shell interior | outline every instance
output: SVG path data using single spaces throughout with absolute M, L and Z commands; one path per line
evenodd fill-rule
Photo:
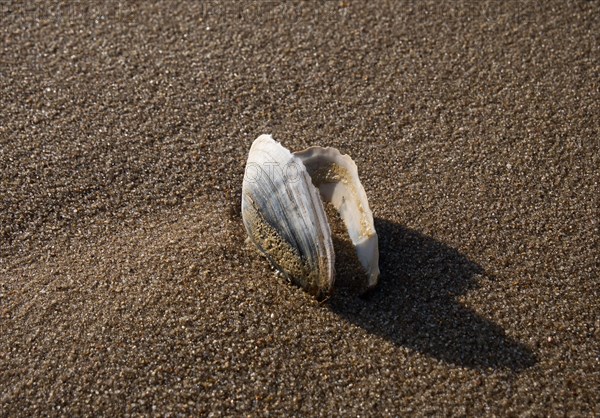
M 378 263 L 379 259 L 378 238 L 374 226 L 373 216 L 368 204 L 366 193 L 359 179 L 357 166 L 348 155 L 344 155 L 334 148 L 312 147 L 306 150 L 294 154 L 302 160 L 314 184 L 319 190 L 324 201 L 332 203 L 339 213 L 348 231 L 349 235 L 356 250 L 357 256 L 367 275 L 367 287 L 372 288 L 377 284 L 380 273 Z

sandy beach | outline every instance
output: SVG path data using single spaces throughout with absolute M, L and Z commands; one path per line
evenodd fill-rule
M 415 1 L 245 2 L 17 2 L 0 0 L 0 416 L 172 415 L 186 416 L 600 416 L 599 174 L 600 170 L 600 17 L 597 1 Z M 294 152 L 312 145 L 333 146 L 356 161 L 379 234 L 381 282 L 369 297 L 360 297 L 343 281 L 354 273 L 340 257 L 336 291 L 323 303 L 280 278 L 246 240 L 240 213 L 240 194 L 247 154 L 253 139 L 266 132 Z

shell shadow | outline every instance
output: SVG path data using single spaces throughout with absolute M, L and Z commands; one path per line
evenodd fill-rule
M 461 304 L 456 298 L 477 286 L 477 278 L 485 272 L 482 268 L 454 249 L 432 238 L 393 222 L 376 218 L 375 223 L 379 236 L 381 277 L 379 286 L 368 296 L 358 298 L 349 286 L 341 286 L 327 303 L 334 312 L 371 333 L 381 336 L 397 345 L 405 347 L 454 365 L 478 369 L 505 369 L 520 371 L 532 366 L 537 362 L 535 354 L 526 345 L 507 336 L 501 327 Z M 339 246 L 349 245 L 345 240 L 335 240 L 334 245 Z M 349 265 L 348 261 L 341 259 L 340 264 Z M 341 253 L 348 253 L 345 248 Z

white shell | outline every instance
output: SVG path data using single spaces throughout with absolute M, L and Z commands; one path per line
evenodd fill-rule
M 242 215 L 244 224 L 249 237 L 270 262 L 290 280 L 317 297 L 323 297 L 331 292 L 334 280 L 334 253 L 330 229 L 320 197 L 301 161 L 268 135 L 261 135 L 254 142 L 249 153 L 242 189 Z
M 319 188 L 321 195 L 326 202 L 331 202 L 339 213 L 347 229 L 352 242 L 356 250 L 358 258 L 368 276 L 367 288 L 372 288 L 377 284 L 380 273 L 378 263 L 379 259 L 378 238 L 374 226 L 373 216 L 368 204 L 366 193 L 359 179 L 357 166 L 348 155 L 343 155 L 335 148 L 312 147 L 304 151 L 293 153 L 301 159 L 306 167 L 314 185 Z
M 335 279 L 333 246 L 331 232 L 319 192 L 324 200 L 332 203 L 339 212 L 357 252 L 358 258 L 367 275 L 367 289 L 377 285 L 379 275 L 378 258 L 378 240 L 365 191 L 358 178 L 357 167 L 350 157 L 342 154 L 335 148 L 312 147 L 306 150 L 292 154 L 269 135 L 261 135 L 253 143 L 249 153 L 242 190 L 242 218 L 249 237 L 270 262 L 290 280 L 317 297 L 324 297 L 331 293 Z

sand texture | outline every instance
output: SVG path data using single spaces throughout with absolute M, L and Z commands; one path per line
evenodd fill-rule
M 600 9 L 597 1 L 435 1 L 225 2 L 0 2 L 0 416 L 164 415 L 437 416 L 600 416 L 599 174 L 600 170 Z M 272 271 L 267 261 L 245 241 L 239 206 L 245 159 L 253 139 L 268 132 L 294 152 L 312 145 L 335 146 L 356 161 L 380 238 L 381 287 L 366 299 L 355 295 L 353 263 L 343 260 L 348 240 L 337 236 L 339 284 L 332 298 L 322 304 Z

